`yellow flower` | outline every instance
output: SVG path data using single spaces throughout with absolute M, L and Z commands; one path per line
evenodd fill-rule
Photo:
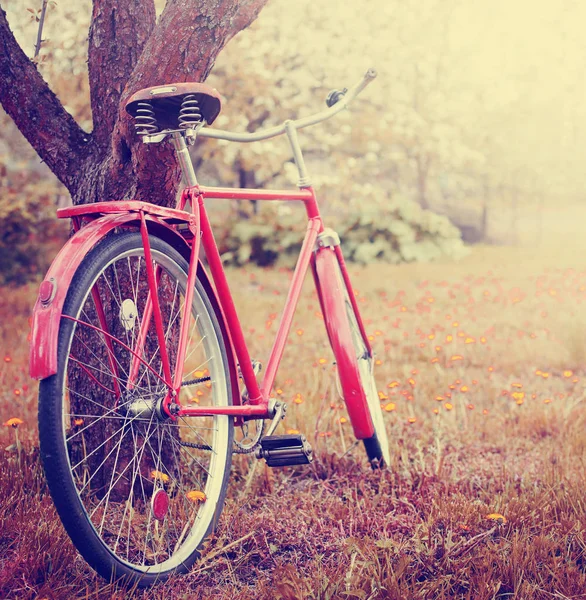
M 151 476 L 154 480 L 158 479 L 164 483 L 168 482 L 170 477 L 166 474 L 157 470 L 153 470 L 152 472 L 151 470 Z
M 2 426 L 16 428 L 20 425 L 24 423 L 24 421 L 16 417 L 13 417 L 5 422 Z
M 204 492 L 197 490 L 192 490 L 186 494 L 186 496 L 190 501 L 195 502 L 203 502 L 206 500 L 206 496 Z
M 511 394 L 512 396 L 515 400 L 518 405 L 520 405 L 524 403 L 525 393 L 520 391 L 518 392 L 514 392 Z
M 498 522 L 501 525 L 506 523 L 507 521 L 506 517 L 504 515 L 497 513 L 492 513 L 488 515 L 487 514 L 486 519 Z

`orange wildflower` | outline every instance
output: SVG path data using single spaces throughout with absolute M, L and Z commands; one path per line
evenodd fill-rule
M 206 496 L 204 492 L 197 490 L 192 490 L 186 494 L 186 496 L 190 501 L 195 502 L 203 502 L 206 500 Z
M 487 514 L 486 519 L 498 522 L 501 525 L 506 523 L 507 521 L 506 517 L 504 515 L 497 513 L 492 513 L 488 515 Z
M 165 483 L 169 481 L 169 476 L 166 474 L 160 471 L 156 470 L 152 470 L 150 474 L 153 480 L 157 480 L 157 479 Z

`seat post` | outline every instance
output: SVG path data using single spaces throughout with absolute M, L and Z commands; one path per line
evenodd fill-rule
M 172 132 L 172 142 L 175 149 L 178 161 L 184 180 L 188 187 L 193 187 L 198 185 L 193 165 L 185 139 L 183 132 Z

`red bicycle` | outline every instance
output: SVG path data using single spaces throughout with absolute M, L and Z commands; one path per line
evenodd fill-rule
M 272 466 L 306 464 L 312 460 L 312 449 L 303 435 L 274 435 L 287 405 L 269 397 L 307 270 L 311 267 L 328 334 L 335 357 L 342 392 L 356 439 L 363 441 L 368 459 L 375 468 L 390 462 L 388 442 L 373 373 L 373 353 L 360 316 L 336 232 L 324 227 L 298 142 L 297 130 L 326 120 L 345 108 L 377 74 L 371 69 L 354 88 L 330 93 L 325 111 L 255 133 L 235 133 L 207 128 L 218 115 L 222 104 L 218 92 L 201 83 L 185 83 L 144 89 L 134 95 L 126 106 L 146 144 L 171 139 L 186 183 L 175 210 L 137 201 L 104 202 L 60 209 L 57 216 L 72 219 L 75 233 L 58 254 L 41 285 L 33 315 L 30 371 L 40 381 L 39 420 L 41 454 L 50 491 L 64 527 L 86 561 L 103 576 L 146 586 L 188 569 L 199 556 L 198 549 L 217 523 L 223 506 L 233 452 L 254 453 Z M 309 223 L 262 383 L 257 382 L 260 363 L 251 361 L 204 205 L 205 198 L 303 201 Z M 299 191 L 211 188 L 198 184 L 187 148 L 199 136 L 247 143 L 280 135 L 287 134 L 299 174 Z M 211 278 L 200 261 L 200 246 L 204 247 Z M 246 434 L 236 442 L 233 427 L 241 427 Z

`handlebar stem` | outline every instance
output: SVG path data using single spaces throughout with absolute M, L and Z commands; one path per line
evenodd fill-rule
M 297 184 L 299 188 L 309 187 L 311 185 L 301 149 L 298 139 L 297 132 L 294 121 L 288 120 L 284 124 L 285 130 L 291 146 L 294 161 L 297 167 L 299 175 L 299 179 Z

